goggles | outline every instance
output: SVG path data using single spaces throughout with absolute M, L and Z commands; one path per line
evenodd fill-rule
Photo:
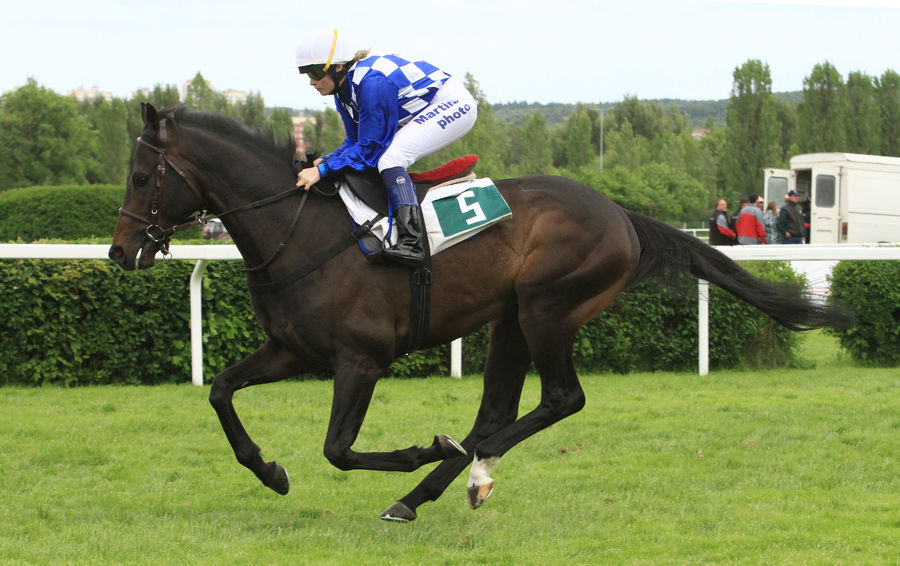
M 322 79 L 327 74 L 327 70 L 322 68 L 318 65 L 314 65 L 310 66 L 298 67 L 300 74 L 304 74 L 308 76 L 313 80 L 318 81 Z

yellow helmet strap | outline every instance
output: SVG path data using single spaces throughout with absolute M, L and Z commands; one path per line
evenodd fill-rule
M 322 70 L 326 71 L 330 68 L 336 47 L 338 38 L 338 32 L 336 28 L 334 28 L 333 33 L 333 37 L 331 46 L 329 54 L 325 64 Z

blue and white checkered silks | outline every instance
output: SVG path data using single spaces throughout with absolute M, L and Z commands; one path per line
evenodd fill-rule
M 365 76 L 371 71 L 378 71 L 398 87 L 398 100 L 400 105 L 399 126 L 403 126 L 416 114 L 428 106 L 435 94 L 450 76 L 433 65 L 424 61 L 412 62 L 394 55 L 370 56 L 358 62 L 352 70 L 351 104 L 343 106 L 355 121 L 359 119 L 358 111 L 357 88 Z

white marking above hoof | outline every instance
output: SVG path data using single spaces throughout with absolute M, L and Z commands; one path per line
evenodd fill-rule
M 476 453 L 471 467 L 467 487 L 468 499 L 470 507 L 474 509 L 478 508 L 487 498 L 493 492 L 493 481 L 490 475 L 499 463 L 500 457 L 494 457 L 482 459 Z

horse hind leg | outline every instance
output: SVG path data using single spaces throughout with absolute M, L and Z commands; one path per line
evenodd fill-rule
M 576 413 L 584 406 L 585 398 L 571 360 L 571 343 L 559 346 L 559 354 L 551 361 L 540 355 L 534 359 L 541 381 L 541 398 L 537 407 L 513 423 L 478 443 L 474 451 L 472 464 L 467 484 L 467 495 L 469 504 L 472 509 L 479 508 L 493 491 L 494 482 L 491 475 L 500 462 L 501 456 L 518 443 L 572 414 Z
M 513 311 L 492 323 L 489 346 L 485 367 L 482 399 L 472 430 L 461 443 L 467 455 L 443 461 L 422 480 L 414 489 L 383 512 L 380 518 L 392 521 L 407 522 L 415 519 L 418 506 L 427 501 L 433 501 L 440 497 L 449 485 L 472 462 L 472 453 L 479 442 L 514 422 L 517 417 L 522 388 L 530 362 L 528 349 L 518 324 L 517 314 Z
M 242 361 L 226 369 L 214 378 L 209 395 L 209 401 L 217 413 L 223 429 L 239 463 L 254 472 L 264 485 L 283 495 L 288 493 L 290 485 L 288 474 L 284 468 L 275 461 L 265 462 L 262 457 L 260 449 L 250 438 L 243 426 L 233 406 L 233 395 L 236 390 L 253 385 L 277 381 L 294 375 L 301 370 L 295 357 L 272 342 L 268 341 Z
M 357 452 L 352 449 L 361 428 L 373 394 L 375 385 L 384 368 L 373 362 L 369 356 L 352 354 L 345 352 L 340 358 L 335 371 L 332 409 L 324 446 L 324 454 L 331 464 L 342 470 L 360 469 L 411 472 L 426 464 L 467 454 L 461 445 L 446 435 L 436 435 L 432 444 L 427 447 L 412 446 L 408 448 L 389 452 Z
M 575 337 L 582 324 L 606 308 L 624 287 L 626 278 L 620 276 L 601 282 L 599 292 L 593 294 L 585 290 L 598 287 L 589 285 L 582 286 L 581 300 L 572 292 L 576 285 L 556 287 L 550 283 L 533 284 L 519 289 L 520 303 L 519 323 L 541 383 L 541 398 L 537 407 L 513 423 L 478 443 L 475 448 L 467 486 L 469 505 L 474 509 L 479 507 L 494 489 L 491 474 L 499 463 L 501 456 L 518 443 L 559 421 L 581 410 L 585 403 L 585 396 L 577 375 L 572 357 L 572 351 Z

